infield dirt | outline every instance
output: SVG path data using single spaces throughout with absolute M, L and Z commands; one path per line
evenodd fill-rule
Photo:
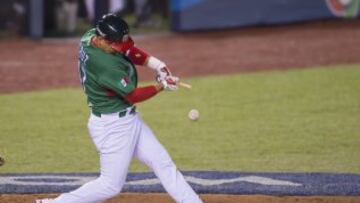
M 360 63 L 360 20 L 353 20 L 345 21 L 341 20 L 273 27 L 255 27 L 232 30 L 208 32 L 171 34 L 152 37 L 136 37 L 136 45 L 166 62 L 174 74 L 181 78 L 194 76 L 224 74 L 274 69 L 307 68 L 323 65 Z M 79 87 L 79 82 L 77 66 L 77 51 L 78 39 L 64 41 L 60 40 L 45 40 L 40 43 L 23 39 L 7 41 L 0 41 L 0 75 L 2 76 L 0 84 L 0 93 L 40 90 L 65 87 Z M 154 74 L 146 68 L 138 67 L 140 80 L 154 80 Z
M 234 195 L 208 194 L 204 194 L 200 196 L 205 203 L 289 203 L 293 202 L 300 203 L 357 203 L 360 201 L 360 197 L 341 197 L 319 196 L 311 196 L 307 197 L 301 196 L 285 196 L 281 197 L 260 195 Z M 152 193 L 138 194 L 140 193 L 124 193 L 105 202 L 106 203 L 171 203 L 173 202 L 170 197 L 166 194 Z M 8 203 L 34 203 L 37 198 L 43 198 L 54 197 L 57 195 L 0 195 L 1 202 Z
M 299 24 L 287 26 L 267 27 L 256 27 L 222 31 L 172 34 L 138 39 L 136 44 L 166 62 L 174 74 L 183 77 L 220 74 L 226 74 L 275 69 L 306 68 L 336 64 L 349 64 L 360 63 L 360 20 L 349 20 L 347 21 L 333 21 Z M 25 91 L 42 90 L 66 87 L 79 87 L 77 68 L 77 40 L 70 40 L 66 42 L 59 40 L 53 41 L 45 40 L 41 42 L 35 42 L 24 39 L 13 39 L 9 41 L 0 41 L 0 73 L 1 77 L 0 88 L 0 93 L 12 93 Z M 272 203 L 305 202 L 353 203 L 360 202 L 360 197 L 338 197 L 332 196 L 320 197 L 316 196 L 306 197 L 280 197 L 257 195 L 217 195 L 206 194 L 201 195 L 206 203 L 237 203 L 242 202 L 253 203 L 268 202 Z M 142 202 L 153 203 L 168 203 L 172 202 L 167 194 L 123 194 L 106 202 L 121 203 L 138 203 Z M 0 202 L 9 203 L 23 203 L 32 202 L 39 197 L 46 197 L 50 195 L 8 195 L 2 194 L 0 198 Z M 153 79 L 154 75 L 148 69 L 138 67 L 140 79 L 145 80 Z

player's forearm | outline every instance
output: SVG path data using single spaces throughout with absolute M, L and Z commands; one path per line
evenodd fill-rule
M 139 87 L 134 90 L 123 98 L 128 102 L 132 104 L 138 103 L 149 99 L 156 95 L 159 92 L 163 90 L 163 88 L 162 84 L 155 84 L 157 85 L 152 85 L 144 87 Z
M 135 44 L 131 37 L 125 42 L 114 42 L 110 44 L 111 48 L 117 52 L 123 54 L 124 54 L 136 65 L 146 66 L 158 72 L 161 70 L 159 69 L 166 67 L 166 64 L 160 60 L 153 56 L 152 56 L 143 50 L 135 46 Z
M 166 64 L 160 60 L 153 56 L 152 56 L 139 48 L 135 46 L 133 46 L 126 52 L 126 56 L 135 64 L 137 65 L 141 65 L 146 66 L 156 71 L 159 71 L 161 68 L 166 67 Z
M 126 55 L 134 64 L 139 65 L 146 65 L 148 60 L 150 56 L 149 54 L 142 50 L 134 46 L 132 47 L 126 51 Z

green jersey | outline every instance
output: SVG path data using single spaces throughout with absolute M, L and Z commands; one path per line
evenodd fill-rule
M 102 113 L 111 113 L 118 112 L 132 105 L 125 101 L 122 97 L 133 91 L 137 86 L 137 72 L 132 62 L 125 56 L 119 53 L 109 54 L 91 44 L 91 38 L 95 36 L 95 29 L 90 29 L 81 39 L 79 50 L 79 70 L 81 83 L 87 96 L 87 100 L 89 107 L 91 107 L 93 112 Z

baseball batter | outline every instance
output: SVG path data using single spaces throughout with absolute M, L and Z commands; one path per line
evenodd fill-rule
M 71 192 L 62 194 L 54 199 L 44 199 L 35 201 L 39 203 L 98 203 L 117 195 L 121 190 L 124 184 L 132 157 L 135 157 L 148 166 L 160 180 L 164 188 L 177 203 L 202 203 L 199 197 L 192 189 L 178 170 L 167 152 L 157 139 L 149 127 L 144 123 L 136 109 L 135 104 L 147 100 L 163 90 L 176 91 L 178 78 L 171 74 L 165 63 L 141 50 L 135 46 L 133 41 L 129 35 L 129 29 L 127 23 L 114 14 L 107 14 L 97 24 L 95 29 L 89 30 L 81 39 L 79 51 L 79 71 L 82 85 L 87 98 L 91 113 L 88 123 L 89 133 L 100 155 L 100 176 L 96 179 Z M 157 72 L 157 84 L 137 88 L 138 81 L 135 65 L 146 65 Z

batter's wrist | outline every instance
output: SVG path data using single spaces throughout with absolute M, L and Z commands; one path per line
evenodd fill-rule
M 146 60 L 146 66 L 147 66 L 152 69 L 158 72 L 159 72 L 161 68 L 166 67 L 166 64 L 160 60 L 155 57 L 151 56 L 149 56 Z
M 154 85 L 156 89 L 157 92 L 159 92 L 163 90 L 164 88 L 163 84 L 162 83 L 158 83 Z

